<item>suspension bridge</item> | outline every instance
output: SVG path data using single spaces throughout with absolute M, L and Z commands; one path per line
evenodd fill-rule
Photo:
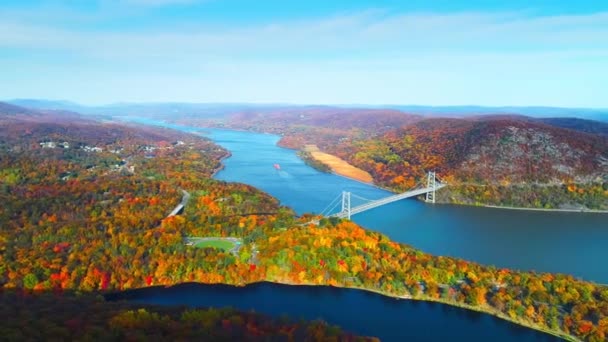
M 435 203 L 435 192 L 447 185 L 438 181 L 435 172 L 428 172 L 426 186 L 398 194 L 375 200 L 371 200 L 354 194 L 350 192 L 344 191 L 329 204 L 321 214 L 329 217 L 346 218 L 350 219 L 352 215 L 376 208 L 380 206 L 404 199 L 421 195 L 426 194 L 425 201 L 431 203 Z M 351 204 L 351 197 L 355 198 L 364 202 L 365 203 L 352 207 Z M 341 203 L 341 209 L 339 212 L 331 214 L 333 213 Z

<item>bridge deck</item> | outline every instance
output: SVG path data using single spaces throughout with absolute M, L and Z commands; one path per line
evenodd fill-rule
M 446 186 L 445 184 L 437 184 L 434 189 L 432 188 L 426 188 L 418 189 L 399 194 L 394 195 L 351 208 L 350 215 L 352 215 L 366 211 L 383 205 L 404 199 L 417 196 L 440 189 Z M 350 214 L 347 212 L 340 212 L 329 216 L 331 217 L 346 218 Z
M 190 196 L 190 195 L 187 191 L 183 190 L 182 189 L 183 196 L 181 201 L 173 210 L 167 217 L 169 217 L 177 215 L 185 206 L 189 200 Z

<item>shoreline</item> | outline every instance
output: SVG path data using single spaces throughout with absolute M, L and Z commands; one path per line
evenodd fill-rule
M 387 293 L 380 290 L 366 288 L 362 287 L 343 285 L 322 285 L 306 283 L 299 284 L 295 283 L 275 281 L 261 281 L 276 284 L 292 286 L 323 286 L 371 292 L 387 297 L 399 300 L 408 300 L 439 303 L 439 304 L 445 305 L 473 311 L 485 314 L 513 323 L 513 324 L 541 332 L 570 341 L 582 341 L 573 336 L 559 331 L 555 331 L 548 328 L 533 325 L 533 324 L 523 321 L 518 321 L 511 318 L 502 312 L 490 310 L 485 307 L 473 306 L 468 304 L 442 300 L 441 298 L 433 298 L 425 296 L 414 297 L 410 295 L 399 295 Z M 252 284 L 258 283 L 260 282 L 255 282 L 244 285 L 246 286 Z
M 485 204 L 480 205 L 468 204 L 463 204 L 447 202 L 437 202 L 436 204 L 461 206 L 474 207 L 478 207 L 494 209 L 530 211 L 553 212 L 576 213 L 608 214 L 608 210 L 586 209 L 556 209 L 536 208 L 522 207 L 500 206 Z M 392 189 L 376 184 L 372 179 L 372 182 L 367 182 L 341 174 L 333 170 L 332 169 L 329 173 L 382 190 L 395 194 L 399 193 Z M 198 126 L 202 128 L 213 129 L 221 129 L 242 132 L 249 132 L 253 133 L 275 135 L 282 138 L 282 135 L 275 133 L 245 129 L 233 128 L 222 126 L 217 126 L 211 125 L 209 126 Z M 220 171 L 224 169 L 224 164 L 220 164 L 222 166 L 211 175 L 212 179 Z M 297 151 L 296 149 L 279 145 L 280 139 L 276 144 L 278 147 Z M 225 159 L 230 157 L 231 155 L 230 151 L 228 151 L 228 156 L 221 158 L 220 163 Z M 173 123 L 170 121 L 166 121 L 164 122 Z M 298 156 L 299 159 L 303 160 L 302 158 Z M 186 124 L 178 123 L 184 125 Z
M 588 209 L 558 209 L 536 208 L 523 207 L 501 206 L 483 204 L 481 205 L 470 204 L 466 204 L 447 202 L 437 202 L 434 204 L 442 205 L 461 206 L 468 207 L 487 208 L 491 209 L 508 210 L 530 211 L 549 212 L 577 213 L 582 214 L 608 214 L 608 210 Z M 348 179 L 354 181 L 373 187 L 377 189 L 386 191 L 395 194 L 400 193 L 390 188 L 383 187 L 377 184 L 364 182 L 360 180 L 337 173 L 332 170 L 330 173 L 334 175 Z
M 316 145 L 306 145 L 305 147 L 299 150 L 309 154 L 312 159 L 321 164 L 326 166 L 332 174 L 337 174 L 346 178 L 354 180 L 366 184 L 373 184 L 373 176 L 368 172 L 355 166 L 344 160 L 332 154 L 319 150 Z M 298 156 L 302 159 L 304 158 Z
M 253 282 L 239 285 L 223 283 L 222 284 L 237 286 L 245 286 L 257 283 L 265 282 L 282 285 L 293 286 L 324 286 L 370 292 L 387 297 L 399 300 L 412 300 L 437 303 L 449 306 L 477 312 L 495 317 L 509 322 L 519 326 L 534 330 L 569 341 L 581 341 L 575 337 L 560 331 L 555 331 L 545 327 L 539 326 L 523 321 L 516 320 L 501 312 L 489 309 L 491 307 L 481 307 L 450 301 L 446 301 L 439 298 L 433 298 L 425 296 L 417 297 L 413 297 L 410 295 L 399 295 L 387 293 L 380 290 L 366 288 L 354 286 L 340 285 L 323 285 L 308 283 L 296 283 L 266 280 Z M 583 211 L 579 210 L 557 209 L 506 207 L 486 205 L 480 206 L 495 209 L 521 210 L 548 211 L 575 212 L 575 213 L 588 212 L 608 213 L 608 211 L 597 211 L 589 210 Z M 339 173 L 332 169 L 330 173 L 335 175 L 389 192 L 396 193 L 394 190 L 382 187 L 372 182 L 367 182 Z M 232 154 L 228 151 L 229 155 L 221 159 L 220 162 Z M 456 205 L 453 203 L 437 203 L 441 204 Z M 241 131 L 248 132 L 246 129 Z M 224 168 L 223 164 L 220 170 Z M 315 160 L 320 161 L 313 157 Z M 302 161 L 302 158 L 298 156 Z M 287 149 L 295 150 L 290 148 Z
M 225 169 L 225 164 L 222 162 L 226 159 L 231 157 L 232 155 L 232 153 L 226 149 L 227 153 L 225 156 L 221 157 L 219 161 L 218 160 L 219 165 L 213 172 L 210 176 L 211 179 L 214 179 L 217 174 L 221 171 Z
M 322 286 L 356 290 L 361 291 L 366 291 L 387 297 L 397 299 L 412 300 L 441 303 L 441 304 L 487 314 L 523 327 L 541 332 L 571 341 L 580 341 L 575 337 L 559 331 L 555 331 L 545 327 L 535 325 L 529 322 L 516 320 L 501 312 L 495 310 L 491 310 L 491 307 L 475 306 L 467 304 L 444 300 L 440 298 L 432 298 L 425 295 L 414 297 L 410 295 L 400 295 L 384 292 L 380 290 L 361 287 L 357 286 L 320 284 L 306 283 L 296 283 L 271 280 L 262 280 L 249 283 L 238 284 L 222 282 L 217 284 L 222 284 L 234 286 L 245 286 L 257 283 L 264 282 L 292 286 Z M 227 151 L 227 154 L 219 160 L 220 166 L 212 173 L 212 179 L 217 173 L 225 168 L 224 159 L 228 158 L 232 155 L 230 151 Z M 395 192 L 391 190 L 381 188 L 376 185 L 372 184 L 340 174 L 332 170 L 331 173 L 349 179 L 387 191 Z M 172 284 L 164 287 L 172 287 L 180 284 Z M 499 209 L 509 208 L 507 207 L 493 207 Z M 199 283 L 203 285 L 208 283 Z
M 513 210 L 534 211 L 555 212 L 578 213 L 589 213 L 604 214 L 608 214 L 608 210 L 586 209 L 555 209 L 539 208 L 517 207 L 506 206 L 484 205 L 479 206 L 482 207 L 496 209 Z M 445 204 L 451 204 L 450 202 Z
M 248 283 L 237 284 L 231 283 L 209 283 L 193 282 L 197 284 L 208 285 L 217 284 L 238 287 L 244 287 L 261 283 L 266 283 L 289 286 L 331 287 L 339 289 L 347 289 L 359 291 L 364 291 L 372 293 L 397 300 L 408 300 L 424 302 L 429 302 L 472 311 L 488 315 L 511 323 L 518 326 L 537 331 L 569 341 L 577 342 L 581 340 L 572 335 L 567 334 L 561 331 L 556 331 L 546 327 L 535 325 L 531 323 L 514 319 L 504 313 L 494 310 L 490 307 L 473 306 L 469 304 L 443 300 L 440 298 L 432 298 L 425 295 L 416 297 L 409 295 L 400 295 L 384 292 L 380 290 L 355 286 L 306 283 L 295 283 L 287 281 L 271 280 L 261 280 Z M 134 289 L 126 290 L 131 291 L 155 287 L 169 288 L 181 285 L 188 282 L 169 285 L 159 285 Z M 114 291 L 108 294 L 126 292 L 124 291 Z

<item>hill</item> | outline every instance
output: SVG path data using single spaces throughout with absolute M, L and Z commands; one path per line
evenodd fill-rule
M 299 217 L 272 197 L 248 185 L 218 181 L 210 178 L 228 152 L 198 136 L 150 127 L 139 127 L 77 120 L 53 123 L 25 120 L 0 123 L 0 244 L 0 284 L 3 300 L 9 303 L 20 300 L 7 294 L 14 289 L 28 299 L 50 291 L 57 295 L 77 291 L 91 299 L 95 294 L 151 286 L 168 286 L 186 282 L 219 283 L 242 285 L 264 281 L 287 284 L 339 286 L 371 291 L 400 298 L 436 301 L 489 313 L 511 321 L 555 334 L 596 341 L 606 338 L 608 323 L 608 288 L 568 276 L 498 269 L 454 258 L 432 256 L 407 245 L 393 242 L 385 235 L 366 230 L 350 221 L 303 215 Z M 81 296 L 79 300 L 66 299 L 66 304 L 84 309 L 74 322 L 66 311 L 41 299 L 42 310 L 13 313 L 11 304 L 3 306 L 6 316 L 24 317 L 35 326 L 41 322 L 57 328 L 57 336 L 71 336 L 73 327 L 110 327 L 117 336 L 132 336 L 123 327 L 143 328 L 145 333 L 169 333 L 184 323 L 178 313 L 105 307 L 98 301 L 91 304 L 94 312 L 88 312 L 86 298 Z M 190 246 L 188 237 L 230 237 L 243 242 L 237 251 Z M 460 139 L 477 122 L 459 121 L 448 125 L 455 139 Z M 182 215 L 167 216 L 185 196 L 181 189 L 191 194 Z M 22 321 L 11 321 L 3 331 L 15 336 L 22 332 Z M 438 124 L 432 121 L 422 121 L 412 125 L 430 132 Z M 38 317 L 36 311 L 53 315 L 48 321 Z M 26 332 L 25 338 L 38 339 L 37 331 Z M 388 131 L 382 137 L 398 136 L 400 131 Z M 56 321 L 54 311 L 65 319 Z M 424 140 L 415 143 L 425 147 Z
M 409 105 L 387 105 L 380 107 L 394 109 L 431 117 L 453 117 L 464 118 L 472 116 L 500 114 L 510 114 L 534 117 L 539 118 L 564 117 L 575 117 L 599 121 L 608 122 L 608 109 L 574 108 L 551 107 L 541 106 L 502 106 L 498 107 L 486 106 L 431 106 Z
M 593 120 L 565 118 L 538 118 L 509 113 L 486 115 L 469 115 L 465 118 L 432 118 L 385 109 L 317 106 L 248 109 L 230 113 L 220 119 L 178 117 L 171 120 L 184 124 L 232 128 L 280 134 L 279 146 L 301 150 L 302 158 L 323 171 L 330 168 L 303 150 L 306 145 L 317 145 L 321 152 L 330 153 L 371 174 L 375 183 L 399 191 L 411 188 L 423 180 L 426 171 L 434 169 L 453 186 L 442 192 L 441 201 L 464 204 L 490 205 L 554 209 L 608 209 L 607 190 L 607 146 L 606 124 Z
M 382 136 L 325 147 L 330 152 L 371 173 L 379 184 L 402 190 L 412 187 L 423 178 L 425 170 L 435 170 L 451 185 L 440 198 L 444 201 L 471 204 L 480 203 L 500 205 L 554 208 L 568 206 L 602 209 L 608 209 L 608 194 L 605 190 L 608 185 L 608 137 L 574 131 L 524 119 L 498 116 L 498 117 L 463 119 L 426 119 L 386 133 Z M 523 187 L 515 195 L 509 192 L 519 186 Z
M 575 130 L 588 133 L 601 135 L 608 136 L 608 123 L 599 121 L 589 120 L 571 117 L 566 117 L 564 118 L 548 118 L 536 119 L 540 122 L 553 126 Z
M 249 127 L 257 129 L 267 129 L 272 130 L 278 127 L 286 127 L 292 125 L 300 127 L 315 127 L 342 130 L 358 129 L 366 131 L 382 132 L 421 119 L 421 116 L 407 114 L 396 110 L 382 109 L 372 109 L 344 108 L 324 106 L 304 106 L 302 107 L 287 107 L 259 110 L 249 110 L 232 113 L 226 121 L 226 125 L 237 128 L 240 124 L 244 128 Z
M 384 105 L 373 105 L 359 104 L 316 106 L 312 105 L 294 105 L 282 103 L 266 103 L 262 104 L 246 103 L 200 103 L 178 102 L 140 103 L 119 103 L 104 105 L 90 106 L 78 104 L 70 101 L 37 99 L 13 99 L 6 102 L 19 106 L 35 109 L 57 109 L 74 111 L 86 114 L 135 115 L 153 115 L 159 118 L 163 116 L 167 118 L 176 114 L 190 116 L 220 114 L 224 115 L 246 110 L 291 109 L 314 107 L 338 108 L 352 110 L 389 110 L 429 117 L 467 117 L 475 115 L 512 114 L 541 118 L 560 117 L 575 117 L 593 120 L 608 122 L 608 109 L 548 107 L 544 106 L 479 106 L 471 105 L 449 106 L 401 105 L 390 104 Z
M 4 102 L 0 102 L 0 118 L 4 117 L 22 115 L 26 115 L 30 116 L 36 113 L 36 112 L 37 111 Z
M 15 99 L 7 102 L 9 103 L 18 106 L 24 107 L 36 110 L 60 110 L 77 111 L 86 107 L 73 102 L 67 101 L 55 100 L 33 99 Z
M 279 134 L 283 136 L 279 144 L 285 147 L 297 149 L 303 148 L 305 144 L 334 145 L 344 141 L 365 138 L 378 135 L 396 128 L 421 120 L 423 117 L 394 110 L 378 109 L 343 108 L 327 106 L 296 106 L 294 107 L 282 107 L 245 110 L 231 113 L 221 120 L 204 120 L 178 119 L 179 122 L 196 125 L 223 127 Z
M 9 122 L 22 122 L 26 121 L 33 122 L 68 122 L 72 120 L 78 120 L 82 122 L 88 121 L 80 114 L 72 111 L 57 109 L 37 109 L 18 106 L 0 101 L 0 121 Z
M 506 120 L 525 121 L 533 123 L 540 123 L 551 126 L 568 129 L 581 132 L 599 135 L 608 136 L 608 123 L 600 121 L 573 117 L 551 117 L 541 118 L 515 114 L 492 114 L 490 115 L 472 115 L 465 118 L 470 119 L 483 121 L 492 120 Z

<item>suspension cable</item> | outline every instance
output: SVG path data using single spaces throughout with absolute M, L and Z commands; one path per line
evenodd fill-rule
M 330 216 L 330 213 L 334 211 L 337 206 L 338 208 L 338 205 L 342 204 L 338 202 L 327 212 L 327 214 L 322 215 L 325 216 Z
M 351 196 L 362 200 L 370 202 L 375 201 L 375 200 L 370 199 L 362 197 L 363 196 L 359 196 L 353 193 L 351 193 Z
M 325 216 L 328 209 L 331 207 L 330 211 L 331 209 L 332 211 L 337 204 L 337 202 L 341 197 L 342 196 L 341 194 L 336 197 L 321 211 L 321 215 L 323 215 Z M 336 202 L 335 204 L 333 203 Z

